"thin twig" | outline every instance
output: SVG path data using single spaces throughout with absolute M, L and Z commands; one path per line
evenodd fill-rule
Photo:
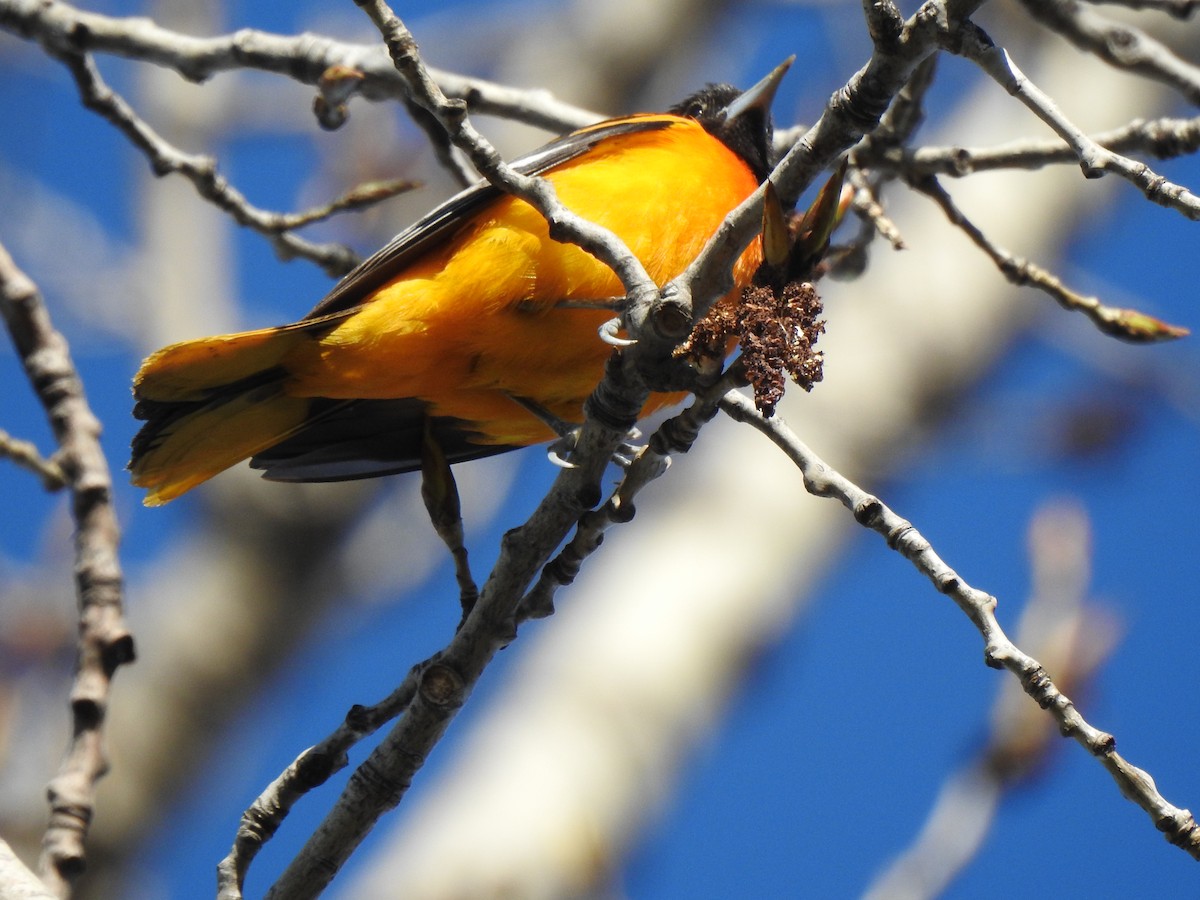
M 864 174 L 863 170 L 853 166 L 847 173 L 847 180 L 855 191 L 851 206 L 857 215 L 862 218 L 870 234 L 877 234 L 889 243 L 894 250 L 906 249 L 903 237 L 898 227 L 887 215 L 877 195 L 878 184 Z
M 976 173 L 1004 169 L 1039 169 L 1051 164 L 1078 163 L 1078 156 L 1070 146 L 1056 139 L 1022 139 L 987 148 L 946 147 L 892 148 L 868 155 L 859 150 L 860 162 L 873 168 L 897 169 L 909 177 L 932 175 L 963 177 Z M 1200 147 L 1200 117 L 1187 119 L 1163 117 L 1151 120 L 1136 120 L 1118 128 L 1094 134 L 1092 140 L 1109 151 L 1126 154 L 1141 152 L 1162 159 L 1194 154 Z
M 0 458 L 6 458 L 36 474 L 41 478 L 44 487 L 48 490 L 58 490 L 66 486 L 66 478 L 60 465 L 54 460 L 43 457 L 34 443 L 15 438 L 0 429 Z
M 867 0 L 866 8 L 873 25 L 874 51 L 868 63 L 831 97 L 819 121 L 804 133 L 773 170 L 769 178 L 785 209 L 792 207 L 818 174 L 874 128 L 920 65 L 955 35 L 983 0 L 928 0 L 896 30 L 894 5 L 887 0 Z M 632 298 L 625 316 L 628 329 L 642 334 L 654 332 L 646 323 L 654 321 L 666 304 L 687 315 L 694 324 L 704 317 L 714 302 L 732 287 L 732 264 L 761 228 L 765 187 L 761 187 L 730 214 L 694 261 L 676 278 L 666 285 L 658 298 Z
M 417 103 L 405 98 L 405 105 L 413 122 L 424 132 L 438 162 L 461 187 L 467 187 L 476 180 L 475 172 L 456 152 L 450 136 L 434 116 Z
M 241 900 L 244 881 L 250 865 L 265 843 L 272 838 L 297 801 L 348 765 L 348 752 L 355 745 L 404 712 L 413 700 L 422 671 L 436 660 L 436 656 L 414 666 L 399 686 L 383 701 L 371 707 L 353 706 L 340 726 L 318 744 L 305 750 L 260 794 L 243 814 L 230 852 L 217 866 L 218 900 Z
M 745 384 L 739 367 L 724 374 L 714 386 L 697 392 L 694 402 L 678 414 L 666 420 L 655 432 L 626 468 L 624 475 L 604 505 L 583 515 L 570 542 L 544 567 L 536 584 L 522 600 L 517 613 L 518 621 L 548 616 L 553 613 L 554 596 L 558 589 L 574 582 L 587 558 L 599 548 L 605 533 L 611 526 L 631 521 L 635 512 L 634 500 L 642 489 L 665 473 L 671 464 L 671 453 L 686 453 L 697 438 L 702 427 L 715 416 L 720 398 L 736 384 Z
M 984 663 L 992 668 L 1005 668 L 1018 678 L 1025 693 L 1053 716 L 1062 735 L 1074 739 L 1101 762 L 1123 795 L 1143 809 L 1168 841 L 1200 861 L 1200 828 L 1188 810 L 1172 806 L 1158 791 L 1150 775 L 1127 762 L 1115 751 L 1115 739 L 1087 722 L 1038 661 L 1022 651 L 1006 636 L 995 616 L 996 598 L 972 587 L 941 560 L 927 540 L 918 531 L 879 500 L 848 480 L 813 453 L 778 417 L 768 419 L 759 414 L 751 401 L 737 392 L 729 392 L 721 401 L 721 409 L 737 421 L 749 423 L 779 447 L 799 469 L 808 493 L 837 500 L 851 512 L 858 523 L 882 535 L 890 546 L 911 562 L 942 593 L 951 598 L 976 627 L 985 641 Z
M 122 615 L 122 575 L 118 557 L 119 530 L 113 506 L 111 476 L 99 442 L 100 425 L 89 406 L 65 338 L 54 328 L 36 285 L 16 266 L 5 248 L 0 245 L 0 309 L 26 374 L 45 410 L 59 448 L 57 459 L 71 493 L 71 507 L 75 525 L 75 576 L 79 625 L 77 669 L 70 696 L 73 721 L 71 742 L 59 772 L 46 788 L 51 809 L 39 867 L 42 878 L 51 889 L 65 897 L 85 865 L 85 838 L 94 812 L 96 783 L 109 768 L 102 736 L 115 669 L 134 660 L 134 644 Z
M 1096 297 L 1083 295 L 1067 287 L 1057 276 L 1038 265 L 1015 255 L 993 241 L 960 210 L 936 178 L 930 176 L 911 183 L 914 189 L 935 201 L 951 223 L 964 232 L 974 244 L 986 253 L 1005 277 L 1015 285 L 1034 287 L 1051 297 L 1065 309 L 1083 313 L 1105 334 L 1133 343 L 1146 343 L 1177 339 L 1189 334 L 1188 328 L 1172 325 L 1134 309 L 1107 306 Z
M 890 863 L 866 892 L 867 900 L 920 900 L 939 897 L 980 852 L 1003 798 L 1047 771 L 1055 747 L 1053 722 L 1025 699 L 1018 683 L 1005 679 L 993 705 L 988 739 L 959 771 L 951 775 L 943 785 L 924 824 L 910 846 Z M 1086 593 L 1090 563 L 1087 516 L 1070 504 L 1052 503 L 1041 508 L 1031 524 L 1028 539 L 1034 588 L 1018 622 L 1018 644 L 1031 647 L 1058 675 L 1059 683 L 1068 689 L 1086 692 L 1116 645 L 1116 629 L 1104 611 L 1088 603 Z
M 1180 58 L 1168 47 L 1144 31 L 1128 23 L 1112 20 L 1077 0 L 1022 0 L 1022 4 L 1031 16 L 1082 49 L 1096 56 L 1112 66 L 1164 84 L 1179 92 L 1193 105 L 1200 104 L 1200 67 Z
M 147 17 L 114 17 L 81 10 L 61 0 L 0 0 L 0 28 L 23 38 L 36 40 L 49 50 L 107 53 L 170 68 L 189 80 L 201 83 L 217 73 L 249 69 L 274 73 L 319 88 L 327 72 L 341 66 L 362 76 L 354 92 L 370 100 L 393 100 L 407 97 L 407 86 L 380 45 L 343 42 L 316 34 L 280 35 L 247 28 L 225 35 L 198 37 L 166 29 Z M 556 99 L 549 91 L 520 89 L 454 73 L 429 70 L 448 96 L 465 100 L 473 111 L 505 117 L 558 133 L 597 122 L 603 116 Z
M 890 178 L 887 173 L 866 172 L 862 159 L 869 159 L 889 149 L 899 150 L 905 146 L 924 120 L 924 98 L 932 85 L 936 68 L 936 56 L 929 56 L 920 63 L 883 116 L 877 129 L 864 137 L 851 153 L 852 164 L 848 171 L 848 180 L 855 190 L 851 207 L 864 224 L 857 235 L 848 245 L 838 248 L 830 257 L 832 268 L 842 275 L 855 274 L 865 269 L 869 245 L 876 235 L 886 239 L 894 250 L 904 249 L 903 238 L 897 226 L 888 216 L 879 199 L 883 183 Z
M 325 220 L 342 213 L 362 210 L 380 202 L 421 187 L 421 183 L 410 179 L 399 178 L 364 182 L 326 203 L 293 213 L 278 213 L 266 211 L 262 213 L 261 225 L 251 225 L 265 234 L 279 234 Z
M 895 100 L 881 118 L 879 128 L 866 137 L 860 145 L 873 146 L 883 145 L 900 146 L 908 143 L 925 120 L 925 99 L 934 82 L 937 66 L 937 56 L 929 56 L 915 68 L 911 77 L 897 94 Z
M 966 29 L 961 41 L 953 49 L 976 64 L 1054 130 L 1075 152 L 1085 177 L 1098 177 L 1107 172 L 1113 172 L 1135 185 L 1153 202 L 1178 211 L 1191 219 L 1200 219 L 1200 198 L 1182 186 L 1174 184 L 1144 164 L 1107 150 L 1067 119 L 1054 102 L 1025 76 L 1004 49 L 995 45 L 982 30 L 976 28 Z
M 347 247 L 337 244 L 316 244 L 287 230 L 325 217 L 343 209 L 360 207 L 397 192 L 377 189 L 373 195 L 350 202 L 341 199 L 318 211 L 288 216 L 263 210 L 254 206 L 218 172 L 215 160 L 210 156 L 185 153 L 169 143 L 142 120 L 127 102 L 104 82 L 89 55 L 49 46 L 48 51 L 67 66 L 75 80 L 83 105 L 103 117 L 117 128 L 147 157 L 155 174 L 160 176 L 176 172 L 190 181 L 199 195 L 230 215 L 240 224 L 251 228 L 267 236 L 283 258 L 298 256 L 314 261 L 332 276 L 345 275 L 358 261 L 358 256 Z M 409 184 L 401 181 L 399 189 L 408 189 Z

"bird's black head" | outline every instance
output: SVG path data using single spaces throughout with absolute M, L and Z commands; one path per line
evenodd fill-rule
M 695 119 L 711 134 L 718 138 L 747 163 L 760 182 L 766 178 L 772 166 L 773 156 L 771 149 L 773 130 L 770 107 L 776 88 L 793 60 L 788 59 L 753 87 L 743 92 L 729 84 L 709 84 L 670 109 L 671 113 Z

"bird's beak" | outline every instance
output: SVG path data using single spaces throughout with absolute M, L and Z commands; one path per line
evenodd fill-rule
M 759 110 L 768 115 L 778 87 L 796 57 L 792 54 L 756 84 L 742 93 L 724 108 L 725 121 L 730 122 L 751 110 Z

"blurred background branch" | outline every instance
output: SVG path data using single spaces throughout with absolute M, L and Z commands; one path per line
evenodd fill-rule
M 965 767 L 950 776 L 938 794 L 934 807 L 912 845 L 881 874 L 865 895 L 872 900 L 915 900 L 939 896 L 983 847 L 983 841 L 1005 795 L 1048 775 L 1058 735 L 1051 722 L 1037 707 L 1029 703 L 1017 684 L 1007 679 L 995 700 L 988 738 Z M 1037 512 L 1029 528 L 1029 550 L 1034 589 L 1018 623 L 1017 642 L 1043 661 L 1067 693 L 1084 695 L 1116 644 L 1118 627 L 1111 615 L 1090 605 L 1087 597 L 1091 551 L 1087 514 L 1072 501 L 1051 501 Z

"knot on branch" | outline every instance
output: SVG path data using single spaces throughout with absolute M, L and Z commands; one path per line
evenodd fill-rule
M 1188 120 L 1159 120 L 1151 122 L 1139 118 L 1131 121 L 1128 127 L 1145 133 L 1148 143 L 1147 152 L 1159 159 L 1168 159 L 1194 152 L 1200 140 L 1200 130 L 1193 128 Z
M 1048 709 L 1055 704 L 1059 696 L 1059 692 L 1045 669 L 1040 664 L 1022 668 L 1019 674 L 1022 685 L 1026 693 L 1043 709 Z
M 107 677 L 111 678 L 115 671 L 122 666 L 133 663 L 136 659 L 136 652 L 134 638 L 122 625 L 112 633 L 104 637 L 99 648 L 99 659 L 102 670 Z
M 438 105 L 437 113 L 439 120 L 445 124 L 452 131 L 462 128 L 468 116 L 468 106 L 465 100 L 458 98 L 442 98 Z
M 74 20 L 64 32 L 63 49 L 73 53 L 80 54 L 87 52 L 93 37 L 92 29 L 83 21 Z
M 85 729 L 95 729 L 101 724 L 105 717 L 106 705 L 103 698 L 98 698 L 94 693 L 90 692 L 82 694 L 76 691 L 71 698 L 70 704 L 73 717 L 79 727 Z
M 1137 34 L 1129 29 L 1123 27 L 1115 26 L 1110 29 L 1105 37 L 1105 46 L 1113 61 L 1127 65 L 1139 60 L 1142 56 L 1141 43 Z
M 425 702 L 439 709 L 455 709 L 461 706 L 465 699 L 465 682 L 459 673 L 445 664 L 436 663 L 429 666 L 422 674 L 418 689 L 419 694 Z
M 962 588 L 962 582 L 958 575 L 951 571 L 948 571 L 940 574 L 935 581 L 936 588 L 941 593 L 948 596 L 956 594 Z
M 346 765 L 347 757 L 344 752 L 338 753 L 321 752 L 313 747 L 304 752 L 294 765 L 297 789 L 306 791 L 321 786 L 336 772 Z
M 86 857 L 82 846 L 91 821 L 90 811 L 81 805 L 54 807 L 51 814 L 46 839 L 43 845 L 43 855 L 52 862 L 53 867 L 64 880 L 69 883 L 77 879 L 86 870 Z
M 1116 741 L 1115 736 L 1107 732 L 1098 732 L 1093 740 L 1089 745 L 1089 749 L 1097 758 L 1102 758 L 1114 752 L 1116 748 Z
M 984 662 L 987 667 L 998 670 L 1004 669 L 1006 665 L 1006 661 L 1010 658 L 1010 647 L 1006 644 L 994 641 L 989 641 L 984 650 Z
M 314 100 L 313 109 L 321 129 L 331 131 L 340 128 L 349 117 L 348 101 L 360 88 L 366 77 L 362 72 L 352 67 L 344 65 L 332 65 L 325 70 L 318 81 L 318 93 Z
M 870 37 L 877 50 L 886 54 L 894 54 L 898 50 L 903 33 L 904 21 L 903 15 L 892 0 L 872 0 L 866 6 L 867 21 Z
M 676 343 L 687 338 L 692 327 L 692 311 L 691 304 L 682 300 L 664 296 L 651 307 L 650 322 L 656 333 L 665 340 Z
M 551 210 L 545 217 L 547 225 L 548 234 L 552 240 L 561 243 L 571 243 L 575 233 L 573 225 L 564 211 Z
M 854 505 L 852 513 L 856 522 L 866 527 L 873 528 L 881 521 L 883 513 L 883 504 L 877 497 L 868 496 Z

